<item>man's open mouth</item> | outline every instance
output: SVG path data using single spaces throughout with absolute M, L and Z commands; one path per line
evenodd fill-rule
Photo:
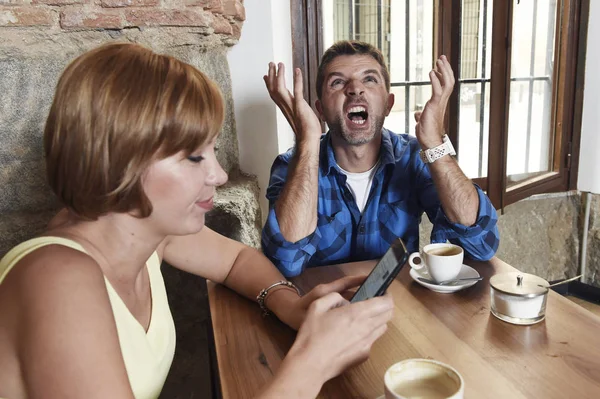
M 357 125 L 362 125 L 367 121 L 368 117 L 368 113 L 365 107 L 361 106 L 354 106 L 348 110 L 347 117 L 352 122 Z

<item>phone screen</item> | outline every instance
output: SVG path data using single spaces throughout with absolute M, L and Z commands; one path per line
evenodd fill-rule
M 383 295 L 391 282 L 398 274 L 408 259 L 408 254 L 405 246 L 401 239 L 397 238 L 388 250 L 383 256 L 349 302 L 353 303 L 374 297 Z

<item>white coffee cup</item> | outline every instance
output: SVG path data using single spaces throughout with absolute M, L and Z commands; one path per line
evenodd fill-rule
M 427 359 L 408 359 L 391 366 L 386 372 L 384 377 L 385 391 L 385 399 L 463 399 L 464 395 L 464 382 L 462 376 L 452 367 L 439 361 Z
M 457 277 L 461 270 L 464 256 L 464 251 L 460 246 L 449 243 L 437 243 L 424 246 L 421 252 L 412 253 L 409 257 L 409 265 L 420 272 L 424 267 L 434 281 L 439 282 L 451 280 Z M 416 258 L 420 259 L 420 263 L 415 263 Z

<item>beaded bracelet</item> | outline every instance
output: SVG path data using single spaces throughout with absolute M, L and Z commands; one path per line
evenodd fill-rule
M 294 289 L 299 296 L 301 296 L 299 289 L 295 285 L 289 281 L 282 280 L 275 283 L 266 288 L 261 290 L 256 299 L 260 307 L 263 312 L 263 316 L 267 316 L 271 313 L 265 304 L 266 297 L 271 289 L 277 286 L 283 285 Z

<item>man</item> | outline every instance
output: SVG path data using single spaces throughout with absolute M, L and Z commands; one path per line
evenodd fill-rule
M 294 95 L 285 88 L 283 64 L 277 69 L 272 62 L 265 80 L 270 94 L 292 126 L 296 135 L 296 147 L 274 160 L 267 194 L 270 204 L 270 211 L 262 235 L 263 251 L 287 277 L 298 275 L 307 267 L 377 258 L 382 256 L 396 237 L 401 237 L 410 252 L 419 250 L 419 224 L 424 211 L 434 225 L 430 242 L 452 242 L 463 247 L 468 256 L 478 260 L 487 260 L 493 256 L 499 244 L 496 212 L 486 195 L 465 176 L 453 157 L 454 151 L 443 131 L 444 114 L 454 86 L 453 72 L 445 56 L 440 57 L 429 75 L 432 85 L 432 96 L 421 113 L 417 115 L 416 138 L 403 134 L 398 135 L 382 127 L 394 104 L 394 95 L 389 93 L 390 77 L 383 56 L 377 49 L 365 42 L 343 41 L 335 44 L 324 53 L 318 70 L 316 107 L 320 118 L 328 124 L 329 132 L 321 137 L 320 121 L 302 96 L 302 77 L 299 70 L 294 71 Z

